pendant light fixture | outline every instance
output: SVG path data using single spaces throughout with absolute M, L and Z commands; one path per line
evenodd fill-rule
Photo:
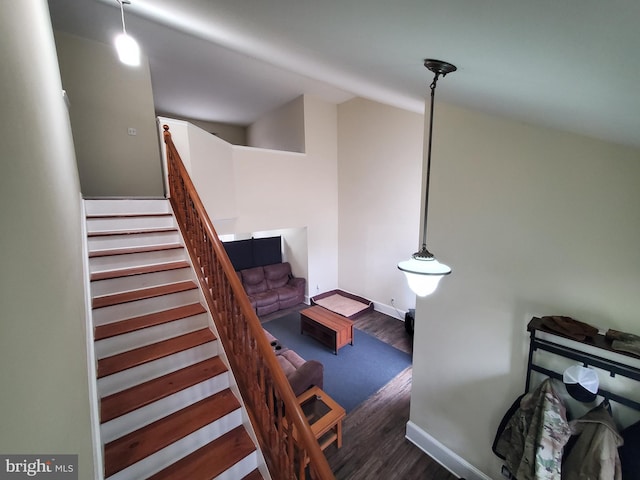
M 122 33 L 115 38 L 115 45 L 120 61 L 125 64 L 131 66 L 139 66 L 140 62 L 140 50 L 136 40 L 127 34 L 124 17 L 124 4 L 131 4 L 130 0 L 116 0 L 120 6 L 122 23 Z
M 451 273 L 451 268 L 437 261 L 434 256 L 426 247 L 427 235 L 427 224 L 429 197 L 431 158 L 433 126 L 434 102 L 436 85 L 439 78 L 457 70 L 455 66 L 449 63 L 432 59 L 425 59 L 424 64 L 427 69 L 434 73 L 434 78 L 430 86 L 431 93 L 430 116 L 427 151 L 427 163 L 424 210 L 422 245 L 420 251 L 414 253 L 410 259 L 398 263 L 398 269 L 404 272 L 407 278 L 408 285 L 415 294 L 422 297 L 429 295 L 435 291 L 442 277 Z

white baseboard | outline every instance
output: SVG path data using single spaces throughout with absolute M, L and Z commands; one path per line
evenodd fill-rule
M 407 312 L 399 310 L 392 306 L 376 302 L 374 302 L 374 310 L 385 314 L 398 319 L 404 321 L 405 313 Z
M 408 421 L 406 427 L 406 438 L 445 468 L 458 477 L 468 480 L 492 480 L 491 478 L 476 468 L 465 460 L 412 422 Z

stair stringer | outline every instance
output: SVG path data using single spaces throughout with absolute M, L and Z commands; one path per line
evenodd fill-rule
M 85 200 L 81 197 L 81 211 L 82 247 L 83 276 L 84 284 L 85 310 L 85 327 L 87 347 L 88 382 L 92 438 L 92 446 L 94 461 L 94 479 L 99 480 L 104 480 L 104 464 L 103 445 L 101 437 L 100 410 L 100 401 L 97 384 L 97 358 L 95 354 L 95 341 L 93 319 L 89 256 L 88 231 L 86 220 L 87 213 Z

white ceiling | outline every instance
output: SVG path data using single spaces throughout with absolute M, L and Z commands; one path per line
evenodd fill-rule
M 435 58 L 454 63 L 459 69 L 439 82 L 436 99 L 517 119 L 640 147 L 640 1 L 632 0 L 398 0 L 134 0 L 124 9 L 128 32 L 138 40 L 149 60 L 157 110 L 194 118 L 247 125 L 262 115 L 305 92 L 338 103 L 357 95 L 422 113 L 432 74 L 423 67 L 423 58 Z M 54 28 L 108 43 L 121 27 L 117 0 L 49 0 Z

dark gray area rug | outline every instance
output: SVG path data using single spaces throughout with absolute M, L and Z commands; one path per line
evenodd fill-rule
M 411 356 L 358 329 L 354 329 L 354 346 L 348 344 L 339 350 L 338 355 L 334 355 L 333 351 L 306 334 L 300 334 L 300 314 L 295 312 L 274 320 L 263 323 L 263 327 L 276 337 L 283 346 L 295 351 L 306 360 L 319 360 L 324 366 L 324 385 L 323 390 L 349 412 L 384 386 L 398 374 L 411 364 Z

